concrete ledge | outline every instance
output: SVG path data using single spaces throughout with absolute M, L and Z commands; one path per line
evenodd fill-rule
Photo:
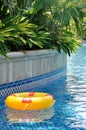
M 8 56 L 10 59 L 8 62 L 4 57 L 0 56 L 0 84 L 1 84 L 14 81 L 23 79 L 36 76 L 51 72 L 56 70 L 60 68 L 62 68 L 66 66 L 67 62 L 66 59 L 67 61 L 66 53 L 65 55 L 63 51 L 61 54 L 54 50 L 36 50 L 34 51 L 17 52 L 14 52 L 8 53 Z

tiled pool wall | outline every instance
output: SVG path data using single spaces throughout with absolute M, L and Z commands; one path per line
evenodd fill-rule
M 3 84 L 0 85 L 0 97 L 5 97 L 9 95 L 10 94 L 20 92 L 27 91 L 27 90 L 32 88 L 33 89 L 37 87 L 37 88 L 40 87 L 40 88 L 45 85 L 47 84 L 48 85 L 53 81 L 60 80 L 58 79 L 66 78 L 66 67 L 59 69 L 46 74 L 40 75 L 41 76 L 36 76 L 34 77 L 21 80 L 18 80 L 16 81 Z
M 8 62 L 5 58 L 1 57 L 0 58 L 0 96 L 6 96 L 10 94 L 15 92 L 19 92 L 27 90 L 28 88 L 32 88 L 40 86 L 40 87 L 44 84 L 49 84 L 47 83 L 54 81 L 52 80 L 57 80 L 60 78 L 65 76 L 66 74 L 66 70 L 67 60 L 66 53 L 65 55 L 63 51 L 61 54 L 56 51 L 50 50 L 41 50 L 37 51 L 21 52 L 10 53 L 7 55 L 11 58 L 10 59 Z

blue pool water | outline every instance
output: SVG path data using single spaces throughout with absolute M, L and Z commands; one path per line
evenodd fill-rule
M 7 108 L 4 102 L 5 97 L 3 95 L 0 99 L 0 130 L 86 130 L 86 46 L 84 45 L 83 47 L 79 48 L 76 54 L 74 54 L 70 57 L 68 57 L 67 64 L 67 77 L 63 77 L 46 84 L 43 84 L 42 87 L 36 87 L 31 89 L 29 88 L 28 87 L 27 91 L 34 91 L 47 92 L 53 95 L 56 100 L 55 104 L 52 108 L 44 109 L 46 110 L 34 111 L 18 111 L 11 109 Z

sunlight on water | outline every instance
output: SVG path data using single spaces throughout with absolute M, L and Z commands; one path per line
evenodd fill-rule
M 73 123 L 71 127 L 78 127 L 86 129 L 86 45 L 83 45 L 82 47 L 78 49 L 77 53 L 72 55 L 71 57 L 68 57 L 68 65 L 67 70 L 68 68 L 67 84 L 69 92 L 73 97 L 73 99 L 71 103 L 74 106 L 75 110 L 75 111 L 77 118 L 74 123 Z

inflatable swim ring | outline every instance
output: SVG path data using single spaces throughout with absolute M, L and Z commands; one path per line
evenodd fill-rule
M 6 105 L 10 108 L 18 110 L 38 110 L 48 108 L 54 105 L 55 101 L 52 95 L 48 94 L 49 93 L 34 92 L 23 92 L 21 93 L 15 93 L 8 96 L 5 101 Z

